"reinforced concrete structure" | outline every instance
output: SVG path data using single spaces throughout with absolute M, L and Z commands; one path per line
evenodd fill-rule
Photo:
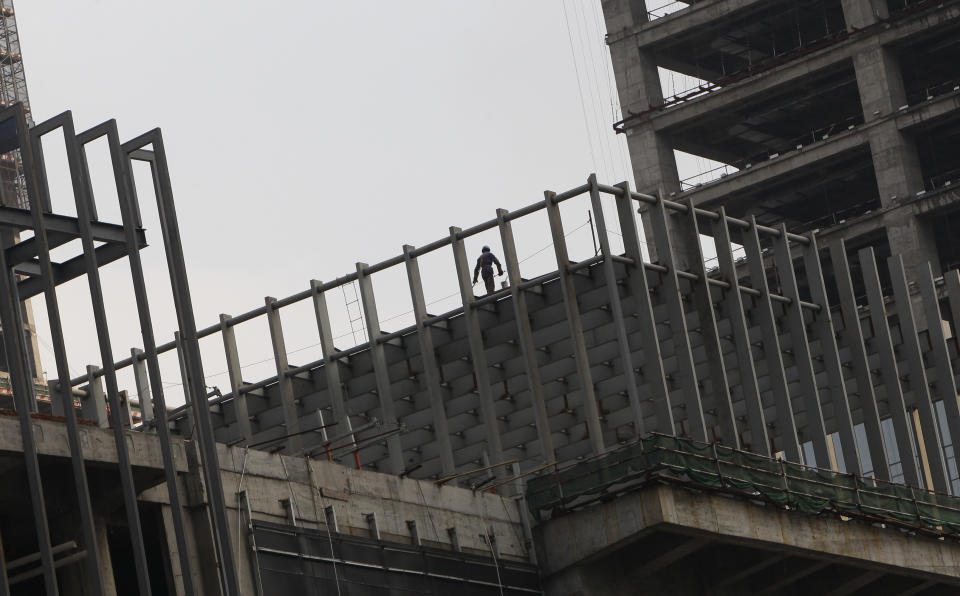
M 960 179 L 960 166 L 956 154 L 960 43 L 960 4 L 936 0 L 708 0 L 666 3 L 655 0 L 604 0 L 608 37 L 624 118 L 614 126 L 626 135 L 639 190 L 660 191 L 697 206 L 722 207 L 735 216 L 755 215 L 764 224 L 784 223 L 797 232 L 818 228 L 825 238 L 844 238 L 850 250 L 870 246 L 882 256 L 901 254 L 908 269 L 930 262 L 937 271 L 955 267 L 960 260 L 956 239 L 957 195 L 953 185 Z M 674 150 L 717 160 L 722 167 L 680 180 Z M 660 82 L 663 69 L 695 78 L 699 84 L 667 98 Z
M 900 118 L 949 125 L 949 110 L 933 117 L 958 90 L 875 115 L 858 64 L 878 62 L 893 82 L 895 47 L 949 42 L 958 3 L 808 2 L 704 0 L 652 21 L 643 1 L 603 2 L 621 89 L 627 99 L 654 88 L 657 59 L 679 71 L 692 60 L 703 64 L 703 97 L 633 109 L 624 119 L 642 192 L 590 178 L 583 184 L 466 228 L 451 228 L 435 241 L 328 281 L 309 281 L 302 291 L 198 328 L 194 318 L 162 137 L 157 129 L 122 144 L 113 120 L 78 133 L 68 112 L 31 127 L 21 103 L 0 111 L 0 142 L 22 158 L 28 204 L 1 206 L 0 325 L 21 329 L 24 300 L 44 296 L 58 368 L 50 414 L 38 412 L 25 335 L 4 334 L 13 387 L 13 410 L 0 410 L 1 538 L 0 594 L 392 594 L 396 593 L 531 594 L 950 594 L 960 589 L 960 401 L 960 272 L 923 248 L 918 205 L 947 204 L 951 185 L 916 196 L 871 207 L 858 157 L 866 156 L 878 190 L 909 168 L 911 143 Z M 862 121 L 750 166 L 711 185 L 670 189 L 673 138 L 731 156 L 772 147 L 775 130 L 844 103 L 845 90 L 817 105 L 821 75 L 836 77 L 830 89 L 846 89 L 843 64 L 852 64 Z M 155 196 L 178 322 L 177 334 L 164 344 L 155 337 L 139 251 L 148 248 L 137 196 Z M 81 277 L 89 284 L 102 365 L 70 378 L 57 285 Z M 112 351 L 110 328 L 118 324 L 104 309 L 99 267 L 127 259 L 143 342 L 121 360 Z M 419 263 L 440 250 L 451 256 L 461 305 L 440 315 L 428 312 Z M 400 270 L 408 283 L 415 323 L 403 329 L 383 329 L 372 279 L 386 270 Z M 358 287 L 367 337 L 357 346 L 335 345 L 326 296 L 352 282 Z M 77 217 L 53 213 L 42 147 L 52 131 L 63 132 Z M 101 221 L 87 170 L 87 145 L 107 139 L 122 222 Z M 546 222 L 557 269 L 528 279 L 522 276 L 513 229 L 537 219 Z M 496 235 L 510 284 L 489 296 L 473 295 L 468 253 Z M 240 324 L 265 321 L 264 343 L 273 347 L 275 374 L 265 379 L 244 379 L 236 337 Z M 299 303 L 311 307 L 323 357 L 299 364 L 286 347 L 282 316 Z M 577 201 L 591 205 L 600 249 L 588 259 L 572 261 L 563 212 Z M 834 187 L 825 208 L 862 209 L 855 217 L 821 230 L 818 212 L 789 193 L 812 179 Z M 229 389 L 209 391 L 199 341 L 217 337 L 228 366 Z M 167 409 L 160 355 L 177 353 L 187 404 Z M 762 60 L 754 38 L 787 44 L 796 33 L 799 47 Z M 679 113 L 702 128 L 671 136 L 654 128 Z M 132 162 L 149 164 L 151 189 L 137 189 Z M 81 253 L 54 263 L 50 251 L 78 239 Z M 724 116 L 697 111 L 703 105 L 726 105 L 730 126 L 710 126 Z M 856 231 L 873 221 L 885 241 L 864 243 Z M 766 112 L 753 101 L 781 101 L 792 88 L 797 100 Z M 120 388 L 116 372 L 131 367 L 136 387 Z M 643 258 L 638 212 L 642 214 L 652 259 Z M 139 397 L 141 424 L 131 418 L 131 394 Z M 777 178 L 799 162 L 819 165 Z M 717 255 L 715 267 L 705 258 L 705 241 Z

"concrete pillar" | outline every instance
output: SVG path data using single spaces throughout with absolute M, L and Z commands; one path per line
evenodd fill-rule
M 889 117 L 907 102 L 901 69 L 894 53 L 880 44 L 875 37 L 869 48 L 855 55 L 853 60 L 865 122 L 870 123 L 882 119 L 888 119 L 867 129 L 881 206 L 893 207 L 924 188 L 923 173 L 914 140 L 903 134 Z M 939 271 L 939 262 L 931 227 L 912 214 L 899 211 L 884 215 L 884 224 L 887 228 L 891 252 L 902 256 L 908 268 L 918 267 L 929 261 Z M 885 0 L 843 0 L 844 16 L 850 31 L 874 25 L 888 14 Z
M 108 542 L 107 527 L 106 521 L 101 517 L 94 520 L 95 525 L 96 539 L 100 565 L 100 575 L 103 587 L 103 596 L 117 596 L 116 588 L 113 571 Z
M 653 107 L 662 105 L 664 101 L 657 64 L 650 50 L 638 48 L 633 35 L 634 30 L 648 21 L 647 9 L 643 0 L 609 0 L 602 3 L 608 35 L 608 42 L 621 105 L 623 118 L 646 111 Z M 642 117 L 629 122 L 626 128 L 629 154 L 638 191 L 647 194 L 662 193 L 666 195 L 680 190 L 679 176 L 672 146 L 667 139 L 657 132 Z M 653 236 L 648 214 L 644 210 L 642 217 L 646 238 Z M 655 258 L 655 248 L 650 246 L 651 258 Z

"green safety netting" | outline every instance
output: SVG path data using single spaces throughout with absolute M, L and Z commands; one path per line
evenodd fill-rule
M 616 450 L 565 469 L 533 478 L 527 485 L 526 498 L 531 513 L 539 521 L 656 481 L 679 482 L 701 488 L 736 492 L 749 498 L 760 499 L 778 506 L 812 514 L 830 511 L 848 515 L 865 515 L 893 522 L 899 522 L 950 534 L 960 534 L 960 498 L 897 484 L 883 482 L 782 461 L 718 445 L 707 444 L 674 436 L 652 435 Z

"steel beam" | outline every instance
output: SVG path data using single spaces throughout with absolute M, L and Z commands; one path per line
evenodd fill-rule
M 370 353 L 376 381 L 376 386 L 383 422 L 388 425 L 397 423 L 388 366 L 383 344 L 378 341 L 381 331 L 371 277 L 363 272 L 368 266 L 364 263 L 356 263 L 357 281 L 363 308 L 368 336 Z M 392 434 L 387 439 L 387 443 L 389 455 L 389 472 L 395 474 L 402 474 L 405 470 L 405 463 L 399 434 Z
M 806 332 L 806 324 L 800 302 L 799 290 L 793 265 L 793 259 L 785 225 L 781 224 L 780 229 L 781 233 L 775 244 L 774 257 L 783 295 L 792 301 L 784 307 L 791 340 L 795 367 L 797 368 L 804 407 L 807 430 L 810 435 L 816 462 L 805 464 L 828 468 L 830 460 L 827 445 L 826 427 L 823 418 L 810 347 Z
M 751 216 L 749 229 L 744 231 L 742 238 L 747 261 L 751 284 L 761 294 L 754 310 L 758 316 L 761 328 L 764 357 L 767 369 L 767 374 L 774 400 L 776 415 L 776 423 L 781 439 L 781 448 L 784 452 L 787 460 L 798 463 L 802 461 L 799 439 L 786 377 L 776 320 L 773 309 L 764 263 L 764 255 L 761 247 L 755 218 Z
M 544 463 L 553 463 L 555 459 L 553 440 L 537 356 L 537 351 L 532 332 L 526 294 L 521 288 L 522 279 L 511 222 L 506 219 L 508 212 L 498 208 L 497 215 L 505 266 L 510 282 L 511 297 L 517 329 L 518 340 L 531 399 L 530 405 L 536 427 L 541 456 Z
M 240 434 L 245 443 L 249 443 L 252 438 L 252 434 L 246 393 L 241 390 L 243 386 L 241 367 L 234 329 L 228 322 L 230 317 L 226 314 L 220 314 L 221 336 L 224 347 L 224 354 L 227 367 L 227 373 L 233 397 L 234 409 Z
M 334 421 L 338 426 L 339 434 L 347 433 L 353 429 L 346 404 L 343 383 L 340 372 L 339 363 L 333 356 L 336 352 L 325 294 L 321 289 L 322 283 L 316 280 L 311 280 L 311 290 L 315 315 L 317 323 L 322 355 L 324 359 L 323 367 L 327 385 L 327 391 L 330 398 Z M 351 435 L 352 440 L 356 437 Z
M 721 217 L 713 223 L 712 228 L 720 275 L 731 287 L 724 291 L 724 302 L 736 349 L 738 370 L 751 439 L 750 450 L 767 456 L 771 455 L 762 401 L 749 334 L 749 326 L 739 285 L 732 248 L 732 242 L 724 208 L 720 208 Z
M 183 514 L 174 459 L 166 419 L 167 410 L 159 361 L 142 264 L 138 250 L 130 250 L 128 257 L 147 365 L 153 400 L 156 410 L 162 413 L 161 422 L 155 426 L 159 441 L 179 558 L 185 595 L 192 596 L 194 592 L 190 558 L 187 550 Z M 127 246 L 145 246 L 139 208 L 136 202 L 133 181 L 128 168 L 129 164 L 124 158 L 115 121 L 109 120 L 76 136 L 81 145 L 80 157 L 91 202 L 93 195 L 85 152 L 85 144 L 103 136 L 107 139 L 119 202 L 124 235 Z M 88 370 L 88 379 L 93 377 Z
M 840 239 L 829 246 L 830 257 L 837 286 L 842 317 L 844 324 L 842 335 L 844 342 L 850 351 L 852 368 L 855 376 L 860 407 L 874 476 L 882 480 L 890 481 L 890 469 L 878 411 L 877 400 L 872 381 L 871 371 L 858 309 L 852 283 L 851 272 L 846 253 L 844 242 Z
M 440 461 L 441 475 L 446 476 L 454 474 L 456 469 L 450 438 L 450 434 L 444 399 L 444 393 L 441 383 L 440 370 L 432 337 L 424 322 L 428 317 L 419 266 L 416 258 L 412 256 L 415 247 L 404 244 L 405 263 L 420 351 L 422 365 L 425 379 L 421 386 L 425 387 L 428 397 L 433 418 L 434 436 L 438 446 L 438 454 Z
M 288 453 L 298 453 L 302 447 L 302 442 L 300 434 L 301 428 L 298 407 L 291 380 L 286 373 L 289 368 L 279 309 L 275 305 L 277 299 L 269 296 L 265 298 L 266 313 L 277 374 L 277 383 L 283 413 L 285 432 L 288 437 L 286 441 L 286 448 Z
M 546 207 L 558 270 L 560 286 L 570 335 L 571 347 L 576 365 L 584 408 L 585 424 L 593 454 L 601 454 L 604 450 L 604 439 L 602 434 L 601 411 L 596 397 L 583 330 L 573 275 L 570 271 L 570 263 L 559 205 L 555 200 L 556 194 L 547 190 L 545 194 Z
M 921 486 L 921 476 L 917 464 L 916 452 L 910 428 L 910 418 L 905 401 L 900 380 L 891 334 L 885 311 L 883 295 L 873 251 L 870 247 L 859 250 L 858 254 L 867 294 L 880 363 L 880 372 L 895 430 L 899 455 L 906 483 L 912 486 Z
M 812 314 L 813 319 L 812 326 L 814 336 L 819 342 L 828 384 L 830 399 L 842 448 L 842 452 L 847 473 L 861 474 L 860 456 L 854 433 L 853 421 L 844 378 L 843 368 L 838 349 L 832 315 L 823 275 L 816 235 L 809 233 L 810 242 L 803 250 L 803 258 L 808 286 L 811 293 L 812 300 L 822 306 L 821 310 Z
M 923 356 L 921 349 L 908 286 L 901 255 L 893 255 L 887 262 L 890 271 L 895 300 L 894 306 L 897 312 L 903 345 L 909 372 L 908 381 L 924 438 L 921 449 L 926 458 L 932 479 L 934 489 L 940 492 L 949 492 L 949 478 L 944 459 L 943 446 L 930 393 Z
M 475 299 L 472 289 L 471 274 L 464 244 L 458 237 L 462 230 L 455 227 L 450 227 L 450 236 L 459 289 L 463 310 L 476 389 L 480 403 L 481 419 L 484 425 L 487 443 L 488 455 L 494 465 L 504 461 L 501 435 L 489 379 L 488 363 L 485 352 L 482 328 L 481 328 L 477 309 L 473 303 Z M 502 475 L 502 468 L 498 467 L 495 474 Z
M 646 433 L 632 352 L 628 336 L 622 302 L 607 227 L 596 174 L 591 174 L 589 178 L 591 204 L 596 225 L 596 232 L 600 247 L 600 253 L 603 257 L 602 266 L 604 279 L 609 298 L 610 312 L 619 348 L 625 388 L 633 415 L 634 433 L 638 437 Z
M 957 398 L 958 391 L 947 347 L 943 326 L 944 322 L 933 278 L 933 272 L 928 262 L 925 268 L 917 273 L 917 281 L 922 299 L 923 310 L 926 315 L 927 332 L 931 347 L 932 373 L 937 397 L 943 400 L 948 430 L 951 440 L 955 461 L 960 464 L 960 405 Z
M 678 384 L 682 391 L 686 416 L 686 432 L 695 439 L 710 442 L 702 404 L 699 383 L 693 358 L 678 274 L 670 233 L 670 226 L 663 199 L 659 199 L 654 206 L 647 211 L 653 229 L 658 261 L 667 271 L 661 275 L 660 292 L 668 307 L 671 336 L 674 346 L 674 357 L 677 363 L 676 377 L 680 377 Z
M 629 183 L 623 182 L 620 187 L 622 193 L 615 198 L 621 233 L 623 237 L 625 256 L 632 261 L 627 265 L 627 280 L 633 301 L 633 315 L 639 318 L 641 334 L 647 340 L 643 345 L 643 358 L 642 376 L 646 381 L 652 393 L 653 408 L 657 422 L 653 430 L 667 434 L 676 434 L 669 390 L 660 347 L 660 341 L 650 295 L 650 289 L 640 243 L 639 229 L 636 222 L 636 212 L 630 196 Z

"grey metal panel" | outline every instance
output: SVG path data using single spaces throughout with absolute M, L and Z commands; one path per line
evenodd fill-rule
M 804 317 L 800 304 L 800 299 L 786 227 L 780 225 L 780 236 L 776 241 L 774 256 L 783 294 L 792 300 L 785 307 L 795 362 L 799 375 L 807 428 L 813 445 L 816 464 L 821 467 L 829 467 L 829 459 L 826 434 L 810 349 L 806 332 Z
M 663 297 L 669 308 L 669 323 L 678 365 L 677 375 L 680 377 L 678 385 L 683 389 L 687 428 L 688 432 L 693 438 L 704 441 L 709 441 L 696 370 L 691 351 L 684 307 L 681 299 L 680 288 L 674 258 L 674 251 L 670 238 L 669 225 L 662 197 L 648 212 L 653 229 L 659 262 L 668 270 L 661 276 Z
M 748 424 L 752 440 L 749 450 L 766 455 L 771 455 L 769 441 L 750 339 L 748 323 L 744 308 L 743 299 L 738 287 L 738 278 L 732 248 L 732 241 L 726 218 L 725 210 L 721 206 L 720 213 L 721 217 L 713 223 L 712 228 L 721 278 L 732 286 L 724 292 L 724 299 L 737 353 L 737 365 L 741 382 L 741 391 L 745 402 Z
M 835 279 L 837 286 L 844 326 L 842 336 L 851 353 L 851 364 L 856 381 L 862 418 L 874 474 L 877 478 L 890 481 L 891 474 L 880 422 L 877 400 L 872 381 L 870 365 L 853 288 L 851 274 L 844 243 L 842 239 L 830 244 L 829 249 Z
M 619 347 L 627 395 L 634 415 L 634 432 L 638 436 L 645 432 L 640 397 L 638 389 L 632 354 L 625 324 L 623 308 L 619 291 L 619 286 L 614 269 L 614 264 L 605 217 L 595 174 L 589 177 L 591 204 L 596 225 L 596 232 L 600 247 L 600 253 L 603 257 L 602 265 L 605 283 L 608 291 L 612 318 Z
M 536 346 L 534 342 L 525 292 L 520 287 L 522 281 L 511 223 L 506 220 L 507 211 L 498 208 L 497 214 L 505 265 L 511 285 L 511 294 L 520 348 L 524 363 L 524 371 L 527 378 L 536 427 L 539 440 L 542 459 L 546 463 L 555 462 L 555 457 L 552 434 L 547 413 L 543 388 L 537 359 Z
M 949 493 L 949 483 L 936 416 L 931 398 L 922 354 L 903 263 L 901 255 L 893 255 L 887 262 L 891 276 L 895 299 L 895 307 L 899 321 L 909 372 L 909 386 L 912 391 L 914 404 L 918 411 L 920 423 L 923 434 L 923 446 L 935 490 Z
M 667 434 L 676 433 L 665 372 L 651 299 L 649 286 L 641 248 L 639 232 L 635 217 L 635 207 L 630 197 L 630 188 L 628 183 L 623 183 L 620 187 L 621 193 L 615 198 L 626 255 L 633 262 L 627 265 L 627 281 L 633 300 L 634 313 L 639 319 L 644 338 L 643 347 L 643 376 L 652 391 L 653 409 L 656 415 L 657 423 L 653 430 Z
M 868 298 L 870 313 L 876 335 L 875 339 L 881 364 L 880 370 L 897 440 L 897 446 L 906 484 L 921 486 L 921 479 L 916 460 L 916 452 L 910 429 L 911 423 L 903 393 L 890 331 L 885 310 L 883 296 L 874 255 L 872 248 L 864 248 L 858 252 L 858 259 L 860 263 Z
M 599 455 L 604 449 L 600 412 L 595 393 L 583 331 L 576 290 L 570 270 L 570 263 L 559 205 L 555 200 L 555 193 L 547 191 L 545 195 L 546 207 L 557 265 L 560 276 L 559 280 L 568 324 L 574 359 L 576 363 L 584 409 L 585 422 L 593 452 Z
M 755 218 L 750 217 L 750 228 L 743 233 L 743 242 L 752 286 L 761 293 L 759 301 L 754 310 L 758 313 L 762 332 L 763 351 L 776 410 L 776 426 L 781 439 L 782 449 L 789 461 L 798 462 L 802 461 L 798 435 L 788 388 L 781 349 L 764 265 L 763 256 Z
M 955 459 L 960 463 L 960 405 L 957 398 L 958 393 L 955 378 L 948 351 L 943 326 L 944 320 L 941 312 L 931 267 L 928 262 L 925 268 L 918 272 L 916 283 L 919 287 L 926 319 L 928 335 L 931 347 L 932 373 L 937 396 L 943 401 Z
M 830 401 L 841 443 L 842 451 L 847 473 L 861 474 L 860 458 L 854 432 L 853 422 L 843 370 L 835 335 L 835 331 L 820 259 L 819 250 L 815 235 L 812 232 L 809 236 L 810 242 L 803 250 L 803 257 L 808 285 L 811 293 L 811 299 L 823 307 L 820 311 L 813 314 L 812 328 L 814 337 L 818 340 L 827 376 Z

